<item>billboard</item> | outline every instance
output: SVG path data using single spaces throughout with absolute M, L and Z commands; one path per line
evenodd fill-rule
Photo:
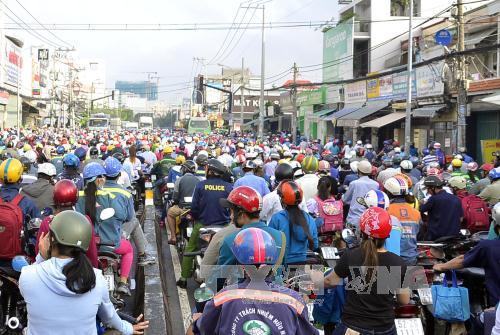
M 375 79 L 371 79 L 367 80 L 367 96 L 368 100 L 372 100 L 387 99 L 392 98 L 392 94 L 393 84 L 392 79 L 393 79 L 392 75 L 386 75 L 388 76 L 383 76 Z
M 367 89 L 366 81 L 362 80 L 364 81 L 358 81 L 353 83 L 345 84 L 344 89 L 345 103 L 355 103 L 364 102 L 366 101 Z
M 353 18 L 345 22 L 341 23 L 325 32 L 323 36 L 323 81 L 331 81 L 347 79 L 352 79 L 353 59 L 352 60 L 353 49 Z
M 395 99 L 400 100 L 406 100 L 407 95 L 408 79 L 407 71 L 404 72 L 393 74 L 392 84 L 393 95 Z M 417 90 L 415 70 L 411 71 L 412 93 L 412 98 L 416 96 Z
M 17 46 L 8 38 L 4 38 L 5 44 L 5 52 L 4 50 L 5 63 L 3 71 L 3 75 L 4 83 L 13 87 L 17 87 L 19 79 L 19 86 L 22 87 L 22 77 L 23 61 L 22 50 Z

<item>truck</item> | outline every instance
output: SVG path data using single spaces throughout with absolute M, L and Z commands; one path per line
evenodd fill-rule
M 130 131 L 138 130 L 139 128 L 139 123 L 137 122 L 126 122 L 124 125 L 124 129 Z
M 108 130 L 110 127 L 110 115 L 108 114 L 101 113 L 98 113 L 91 115 L 88 121 L 88 129 L 90 130 L 94 130 L 101 131 Z
M 153 117 L 149 116 L 140 116 L 139 119 L 139 128 L 142 129 L 153 129 Z
M 111 130 L 118 131 L 120 131 L 122 128 L 122 122 L 120 118 L 115 118 L 117 117 L 110 119 L 110 126 Z

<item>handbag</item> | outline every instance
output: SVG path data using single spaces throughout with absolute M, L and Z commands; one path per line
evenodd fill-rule
M 434 317 L 450 322 L 463 322 L 469 319 L 470 315 L 470 310 L 468 294 L 468 289 L 457 285 L 457 280 L 455 271 L 452 271 L 452 286 L 448 287 L 447 279 L 445 274 L 442 285 L 432 285 L 431 288 L 432 297 L 434 304 Z

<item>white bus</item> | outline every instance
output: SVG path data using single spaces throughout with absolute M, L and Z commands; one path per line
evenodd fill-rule
M 110 116 L 107 114 L 102 113 L 98 113 L 90 116 L 88 123 L 88 129 L 91 130 L 97 130 L 99 131 L 104 130 L 108 130 L 110 127 Z

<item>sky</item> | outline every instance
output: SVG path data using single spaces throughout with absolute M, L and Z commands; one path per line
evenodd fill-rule
M 107 87 L 113 87 L 115 80 L 146 80 L 148 75 L 141 72 L 158 72 L 160 91 L 170 91 L 161 94 L 159 99 L 174 100 L 190 94 L 183 91 L 172 91 L 182 89 L 186 84 L 176 84 L 190 81 L 197 72 L 211 74 L 220 73 L 221 69 L 217 62 L 232 67 L 241 67 L 241 58 L 245 57 L 245 62 L 254 74 L 260 74 L 261 44 L 261 29 L 247 29 L 235 47 L 240 35 L 236 36 L 222 57 L 214 58 L 223 44 L 227 31 L 87 31 L 52 31 L 57 37 L 74 45 L 80 57 L 105 61 Z M 52 0 L 41 2 L 37 0 L 18 0 L 35 18 L 49 28 L 54 24 L 80 23 L 85 24 L 100 24 L 104 23 L 129 24 L 202 23 L 213 22 L 231 24 L 243 0 L 87 0 L 83 1 L 69 0 Z M 303 27 L 299 28 L 278 28 L 266 30 L 266 78 L 282 73 L 296 62 L 300 66 L 322 63 L 322 29 Z M 337 0 L 270 0 L 266 5 L 265 22 L 326 21 L 337 15 Z M 14 0 L 1 0 L 24 22 L 31 24 L 36 21 Z M 29 43 L 40 44 L 37 40 L 22 29 L 15 32 Z M 262 10 L 256 10 L 251 22 L 258 24 L 262 19 Z M 321 80 L 321 72 L 307 74 L 303 79 Z M 289 78 L 278 76 L 265 81 L 277 80 L 274 84 L 278 86 Z M 38 32 L 52 41 L 61 42 L 47 31 Z M 254 9 L 248 9 L 242 28 L 252 16 Z M 200 61 L 193 61 L 193 57 L 205 59 L 204 63 L 214 63 L 203 68 Z M 236 23 L 238 25 L 246 9 L 240 9 Z M 223 49 L 232 38 L 232 33 L 227 39 Z M 5 9 L 6 13 L 19 22 L 9 11 Z

